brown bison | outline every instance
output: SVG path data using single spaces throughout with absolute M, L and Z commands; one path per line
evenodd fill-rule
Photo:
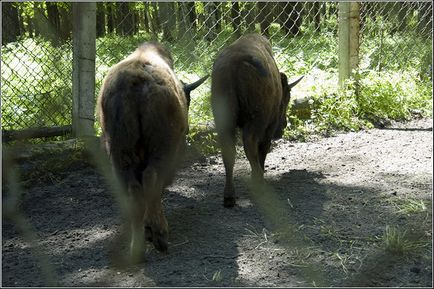
M 132 232 L 130 250 L 132 257 L 137 258 L 143 248 L 144 237 L 153 244 L 158 251 L 166 251 L 168 247 L 168 226 L 161 202 L 162 189 L 171 182 L 175 173 L 177 160 L 184 149 L 186 133 L 188 128 L 188 107 L 190 100 L 190 92 L 206 80 L 207 76 L 190 85 L 183 85 L 174 74 L 172 56 L 162 45 L 155 42 L 146 42 L 140 46 L 128 57 L 111 68 L 104 80 L 98 99 L 98 106 L 103 142 L 112 162 L 115 171 L 124 187 L 131 205 L 131 226 Z
M 224 207 L 231 207 L 235 205 L 235 196 L 233 180 L 233 170 L 235 158 L 235 143 L 236 129 L 241 128 L 245 154 L 249 161 L 252 171 L 252 180 L 263 181 L 265 159 L 270 147 L 271 140 L 281 138 L 287 124 L 286 112 L 290 98 L 290 89 L 300 81 L 303 76 L 288 85 L 286 74 L 279 72 L 272 54 L 271 43 L 264 37 L 258 34 L 246 34 L 220 52 L 214 63 L 212 73 L 211 96 L 213 114 L 220 144 L 226 173 L 226 182 L 224 190 Z

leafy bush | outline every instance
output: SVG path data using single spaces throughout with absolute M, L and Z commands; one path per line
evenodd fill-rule
M 302 139 L 311 134 L 329 134 L 337 130 L 357 130 L 371 127 L 382 120 L 408 120 L 414 115 L 432 116 L 432 46 L 431 39 L 400 31 L 392 33 L 389 26 L 367 21 L 360 48 L 360 70 L 356 76 L 360 81 L 348 80 L 344 90 L 338 87 L 337 18 L 329 17 L 322 25 L 320 34 L 311 24 L 302 25 L 302 34 L 289 38 L 275 22 L 270 29 L 273 51 L 278 66 L 291 80 L 305 74 L 303 81 L 292 89 L 292 98 L 309 97 L 310 119 L 302 119 L 288 110 L 289 126 L 285 131 L 285 137 Z M 22 40 L 2 46 L 2 124 L 5 129 L 20 129 L 33 126 L 69 124 L 71 119 L 72 97 L 72 47 L 71 42 L 57 48 L 40 38 Z M 184 36 L 173 43 L 165 43 L 170 49 L 174 58 L 176 74 L 185 82 L 191 82 L 211 72 L 214 59 L 219 50 L 235 39 L 232 26 L 227 24 L 213 41 L 209 42 L 201 35 Z M 142 42 L 156 37 L 143 33 L 131 36 L 108 35 L 97 39 L 96 76 L 96 95 L 109 68 L 130 53 Z M 199 141 L 207 152 L 214 151 L 215 137 L 212 132 L 213 120 L 210 101 L 210 79 L 193 92 L 189 114 L 190 128 L 189 141 Z M 95 128 L 100 132 L 99 123 Z M 205 130 L 209 136 L 202 135 Z
M 2 47 L 2 126 L 7 129 L 23 129 L 34 126 L 52 126 L 69 124 L 71 119 L 72 103 L 72 51 L 70 42 L 58 47 L 53 47 L 49 41 L 38 37 L 31 39 L 24 39 L 14 43 L 10 43 Z

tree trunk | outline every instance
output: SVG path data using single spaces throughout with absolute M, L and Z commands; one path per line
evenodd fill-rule
M 119 18 L 117 22 L 120 26 L 120 34 L 124 36 L 128 35 L 132 35 L 134 33 L 133 20 L 133 15 L 130 10 L 129 6 L 130 2 L 118 2 L 117 4 L 119 9 L 118 14 Z
M 113 7 L 114 3 L 105 3 L 107 10 L 107 32 L 109 33 L 113 33 L 114 31 L 114 11 Z
M 284 11 L 285 17 L 286 15 L 286 20 L 283 25 L 283 29 L 288 33 L 294 36 L 298 35 L 300 32 L 301 20 L 301 5 L 297 2 L 288 2 L 285 7 Z
M 4 2 L 2 5 L 3 12 L 2 25 L 2 32 L 3 30 L 2 39 L 2 43 L 4 44 L 17 41 L 17 37 L 20 35 L 19 26 L 18 10 L 12 2 Z
M 61 43 L 60 34 L 60 17 L 57 3 L 51 2 L 46 2 L 46 4 L 49 28 L 47 32 L 48 36 L 50 37 L 51 41 L 55 47 Z
M 233 2 L 231 8 L 231 14 L 233 30 L 237 38 L 239 38 L 241 35 L 241 26 L 240 28 L 241 18 L 240 13 L 239 2 Z
M 68 40 L 66 39 L 71 39 L 72 31 L 72 5 L 71 3 L 67 3 L 67 5 L 64 9 L 64 7 L 59 7 L 60 17 L 60 38 L 64 41 Z
M 18 20 L 19 26 L 18 27 L 19 35 L 25 35 L 26 29 L 24 23 L 24 17 L 22 15 L 21 11 L 20 6 L 17 5 L 16 10 L 17 8 Z
M 27 29 L 26 29 L 29 34 L 29 37 L 32 38 L 35 36 L 34 33 L 34 19 L 31 17 L 27 15 L 25 16 L 27 23 Z
M 163 39 L 167 41 L 172 42 L 174 39 L 174 33 L 176 26 L 176 22 L 175 3 L 173 2 L 161 2 L 157 4 L 160 10 L 161 20 L 161 21 L 163 32 Z
M 50 28 L 47 17 L 45 15 L 43 6 L 44 2 L 34 2 L 34 16 L 35 32 L 36 36 L 41 36 L 46 39 L 51 40 L 50 29 Z
M 57 6 L 58 5 L 54 2 L 46 2 L 46 4 L 48 20 L 51 26 L 53 32 L 57 35 L 59 34 L 60 27 L 60 23 L 59 12 Z
M 143 18 L 143 23 L 145 31 L 145 32 L 150 33 L 150 29 L 149 10 L 149 4 L 145 2 L 144 5 Z
M 264 2 L 257 2 L 257 7 L 259 11 L 258 13 L 259 15 L 260 28 L 261 32 L 264 36 L 269 37 L 269 27 L 271 23 L 270 10 L 270 3 Z
M 255 25 L 257 16 L 256 4 L 254 3 L 245 3 L 247 11 L 247 13 L 245 17 L 246 25 L 246 30 L 249 32 L 254 32 L 256 29 Z
M 195 7 L 195 3 L 193 2 L 184 2 L 185 8 L 186 6 L 188 20 L 193 33 L 197 32 L 196 31 L 196 16 L 197 18 Z
M 222 16 L 221 9 L 222 3 L 218 2 L 214 2 L 215 12 L 215 26 L 216 34 L 219 34 L 221 31 L 222 26 L 221 24 L 221 20 Z
M 214 2 L 208 2 L 204 3 L 205 7 L 204 6 L 205 16 L 204 14 L 205 20 L 205 25 L 207 33 L 204 38 L 209 42 L 213 41 L 216 37 L 217 36 L 216 29 L 216 6 Z
M 106 5 L 102 2 L 97 2 L 96 21 L 96 35 L 97 37 L 101 37 L 105 35 L 105 25 L 106 27 L 105 18 L 105 9 L 104 5 Z
M 192 22 L 188 11 L 189 7 L 187 2 L 178 2 L 178 17 L 179 21 L 178 26 L 178 38 L 182 37 L 190 43 L 193 40 L 195 32 L 193 22 Z
M 159 17 L 160 13 L 158 9 L 158 7 L 157 3 L 153 2 L 147 5 L 151 5 L 150 8 L 150 14 L 149 12 L 150 20 L 150 26 L 152 31 L 153 37 L 154 40 L 158 39 L 158 33 L 160 32 L 161 28 Z
M 315 32 L 320 32 L 321 30 L 320 23 L 321 25 L 321 5 L 323 5 L 323 3 L 315 2 L 313 4 L 312 10 L 312 14 L 314 26 Z

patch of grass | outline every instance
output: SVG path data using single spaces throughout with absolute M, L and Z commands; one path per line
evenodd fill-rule
M 423 200 L 407 199 L 402 201 L 402 203 L 397 205 L 399 209 L 398 212 L 401 213 L 409 215 L 412 214 L 416 214 L 421 213 L 427 211 L 427 208 Z
M 221 282 L 223 279 L 223 273 L 222 275 L 221 270 L 216 270 L 218 271 L 215 271 L 212 277 L 212 281 L 217 282 Z
M 395 227 L 391 226 L 386 226 L 385 231 L 382 237 L 382 244 L 386 252 L 393 254 L 400 255 L 407 255 L 413 253 L 417 253 L 421 249 L 426 247 L 430 244 L 424 240 L 414 240 L 410 239 L 408 235 L 407 230 L 402 231 Z
M 89 156 L 86 152 L 83 144 L 76 140 L 72 141 L 66 141 L 52 142 L 35 146 L 30 144 L 26 145 L 25 144 L 12 146 L 7 146 L 14 152 L 14 157 L 21 168 L 20 173 L 22 184 L 27 187 L 36 183 L 49 183 L 54 184 L 60 182 L 61 179 L 69 175 L 70 172 L 87 167 L 92 165 L 89 160 Z M 58 162 L 60 158 L 62 161 Z

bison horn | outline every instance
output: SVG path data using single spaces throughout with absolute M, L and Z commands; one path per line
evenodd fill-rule
M 288 83 L 289 89 L 292 89 L 295 85 L 299 83 L 304 76 L 304 75 L 302 76 L 293 82 L 289 84 Z
M 184 85 L 184 91 L 187 95 L 188 94 L 193 90 L 195 89 L 203 83 L 209 76 L 210 75 L 207 75 L 193 83 Z

